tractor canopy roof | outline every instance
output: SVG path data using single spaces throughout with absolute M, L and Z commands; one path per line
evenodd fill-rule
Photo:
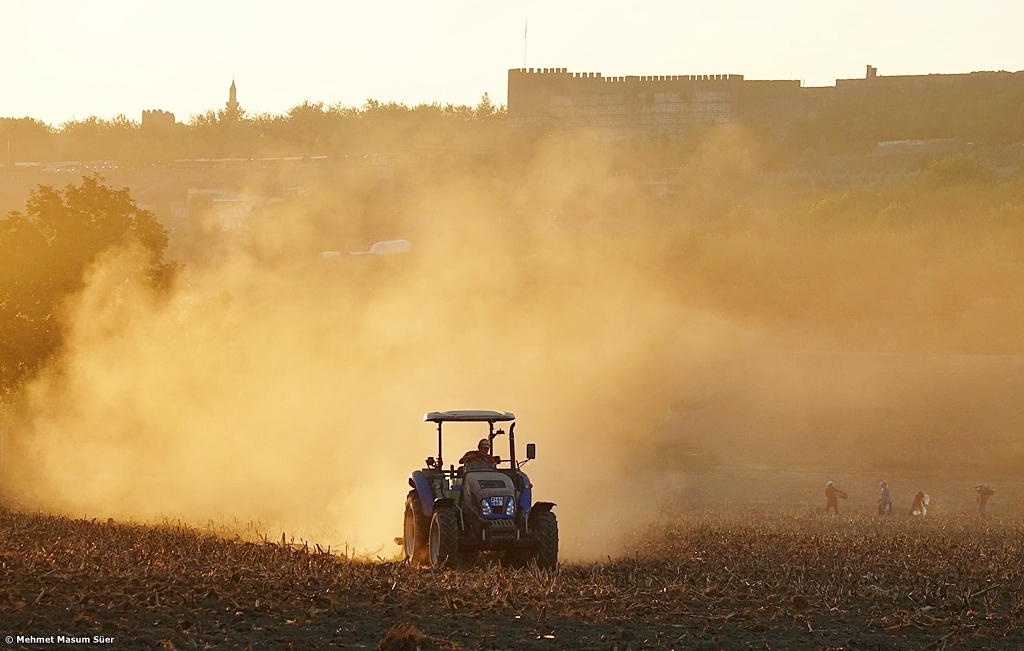
M 510 421 L 515 420 L 514 414 L 507 412 L 503 412 L 480 410 L 453 410 L 455 411 L 437 412 L 430 412 L 424 415 L 424 421 L 439 423 L 446 422 L 491 422 Z

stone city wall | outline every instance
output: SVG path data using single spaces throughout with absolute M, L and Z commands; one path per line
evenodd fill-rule
M 894 110 L 924 124 L 937 115 L 948 122 L 966 107 L 978 105 L 977 115 L 982 116 L 985 104 L 1013 102 L 1024 115 L 1024 72 L 979 72 L 959 75 L 881 76 L 870 65 L 864 79 L 837 80 L 835 87 L 803 87 L 798 80 L 747 80 L 736 74 L 603 77 L 601 73 L 568 72 L 565 68 L 511 69 L 508 73 L 508 123 L 511 128 L 583 128 L 599 139 L 683 138 L 710 125 L 740 121 L 767 128 L 783 136 L 799 121 L 813 119 L 827 110 L 845 120 L 845 114 L 872 114 L 871 106 L 885 106 L 884 114 L 870 118 L 880 124 L 864 126 L 866 130 L 883 131 Z M 944 130 L 954 134 L 970 127 L 954 124 Z

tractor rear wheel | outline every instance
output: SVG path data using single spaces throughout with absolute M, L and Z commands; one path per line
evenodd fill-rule
M 431 520 L 429 536 L 429 557 L 430 565 L 435 568 L 446 566 L 451 566 L 457 561 L 459 528 L 458 516 L 453 508 L 440 508 L 435 510 Z
M 542 569 L 553 569 L 557 566 L 558 556 L 558 527 L 556 515 L 548 510 L 536 514 L 533 520 L 532 527 L 539 539 L 540 545 L 535 558 L 538 567 Z
M 406 503 L 404 522 L 404 544 L 405 560 L 414 565 L 426 565 L 429 561 L 428 545 L 429 521 L 422 509 L 418 494 L 415 490 L 409 493 Z

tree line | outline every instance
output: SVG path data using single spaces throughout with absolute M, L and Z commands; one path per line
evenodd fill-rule
M 505 107 L 493 104 L 486 92 L 476 106 L 445 104 L 422 104 L 415 106 L 369 100 L 360 107 L 306 101 L 282 114 L 208 111 L 169 126 L 152 126 L 120 115 L 108 120 L 94 116 L 53 126 L 32 118 L 0 118 L 0 160 L 23 161 L 82 161 L 115 160 L 127 165 L 161 164 L 180 159 L 239 157 L 245 158 L 324 155 L 337 156 L 416 150 L 477 150 L 491 147 L 505 136 Z

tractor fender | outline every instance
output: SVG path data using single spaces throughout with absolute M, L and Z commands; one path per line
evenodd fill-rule
M 434 497 L 433 490 L 430 483 L 421 470 L 416 470 L 411 475 L 409 481 L 410 485 L 415 489 L 420 500 L 423 513 L 429 518 L 433 514 Z
M 557 504 L 550 502 L 536 502 L 532 507 L 529 512 L 529 517 L 531 521 L 536 513 L 549 512 Z

